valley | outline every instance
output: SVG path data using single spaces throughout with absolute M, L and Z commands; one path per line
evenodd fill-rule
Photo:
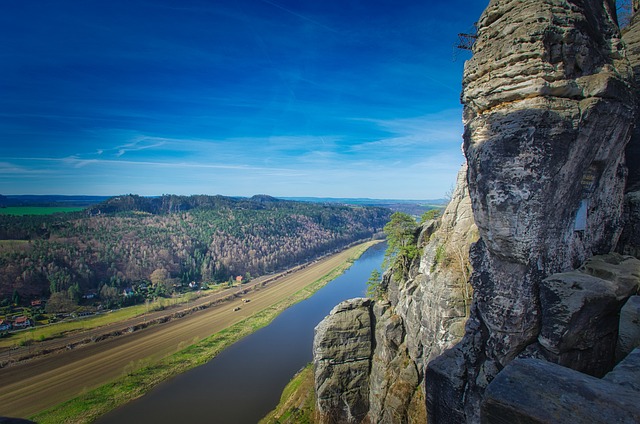
M 291 298 L 322 277 L 338 272 L 355 256 L 369 245 L 360 245 L 324 259 L 274 281 L 249 294 L 250 303 L 236 299 L 192 313 L 182 318 L 96 343 L 89 343 L 84 346 L 1 369 L 0 376 L 4 384 L 0 390 L 0 415 L 13 416 L 32 416 L 38 412 L 79 395 L 89 393 L 98 386 L 133 373 L 139 368 L 151 365 L 170 355 L 223 330 L 247 321 L 252 316 L 271 309 L 277 316 L 278 308 L 283 309 L 282 301 Z M 166 372 L 159 379 L 142 387 L 143 391 L 166 377 Z M 113 397 L 102 400 L 109 403 L 114 401 Z M 48 422 L 40 417 L 38 422 Z M 207 355 L 197 355 L 203 359 Z

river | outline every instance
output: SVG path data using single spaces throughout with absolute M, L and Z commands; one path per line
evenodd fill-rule
M 373 269 L 380 269 L 387 244 L 381 243 L 370 248 L 343 274 L 326 285 L 311 297 L 285 310 L 269 325 L 229 347 L 206 364 L 189 371 L 161 384 L 143 397 L 105 415 L 97 423 L 102 424 L 177 423 L 254 424 L 275 407 L 285 386 L 296 373 L 312 360 L 312 345 L 314 328 L 340 301 L 365 295 L 366 283 Z

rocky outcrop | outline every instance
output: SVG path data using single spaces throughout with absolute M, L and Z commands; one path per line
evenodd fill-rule
M 441 221 L 424 223 L 418 243 L 423 252 L 403 281 L 395 281 L 389 271 L 383 280 L 388 299 L 371 304 L 371 358 L 358 397 L 362 422 L 409 422 L 419 411 L 418 404 L 425 401 L 430 423 L 480 422 L 481 403 L 488 386 L 509 364 L 543 360 L 553 366 L 567 365 L 599 377 L 612 368 L 618 329 L 617 316 L 626 299 L 637 291 L 640 262 L 616 254 L 586 261 L 596 255 L 607 255 L 617 246 L 623 224 L 623 199 L 626 178 L 625 147 L 632 133 L 635 109 L 629 61 L 616 22 L 613 0 L 492 0 L 480 19 L 473 57 L 465 66 L 463 95 L 465 132 L 463 149 L 469 166 L 460 175 L 457 190 Z M 336 405 L 337 410 L 344 417 L 345 408 Z M 328 340 L 334 336 L 315 334 Z
M 634 349 L 640 347 L 640 296 L 631 296 L 620 311 L 620 322 L 618 330 L 618 339 L 616 349 L 616 361 L 619 361 L 623 359 Z
M 373 349 L 372 324 L 372 301 L 368 299 L 354 299 L 343 302 L 334 308 L 329 315 L 316 327 L 313 347 L 317 405 L 318 414 L 321 422 L 332 423 L 360 423 L 368 412 L 369 406 L 369 372 Z
M 443 417 L 444 408 L 452 408 L 469 422 L 479 421 L 479 405 L 487 385 L 508 363 L 536 341 L 540 332 L 541 310 L 537 293 L 540 281 L 552 274 L 573 269 L 593 255 L 610 252 L 616 244 L 621 225 L 622 199 L 625 180 L 624 149 L 630 135 L 634 109 L 629 83 L 631 73 L 614 17 L 613 1 L 497 0 L 491 2 L 480 19 L 473 57 L 465 66 L 463 95 L 465 128 L 464 149 L 468 164 L 469 189 L 480 240 L 472 249 L 474 301 L 465 336 L 456 349 L 429 365 L 438 388 L 426 378 L 429 412 Z M 457 405 L 443 404 L 461 386 L 463 393 Z
M 624 209 L 624 226 L 617 249 L 620 253 L 629 255 L 640 256 L 640 125 L 636 125 L 625 152 L 628 171 Z M 627 56 L 634 70 L 634 89 L 636 104 L 640 106 L 640 14 L 636 14 L 628 27 L 624 29 L 623 38 L 627 47 Z
M 392 281 L 389 277 L 387 287 L 389 301 L 403 321 L 407 335 L 407 348 L 411 357 L 416 362 L 421 374 L 427 362 L 458 341 L 464 333 L 464 324 L 469 314 L 472 291 L 468 281 L 471 270 L 469 265 L 468 246 L 477 239 L 477 228 L 474 221 L 466 181 L 466 166 L 463 166 L 458 175 L 457 184 L 451 199 L 439 222 L 426 222 L 417 244 L 424 250 L 419 263 L 413 269 L 409 278 L 403 281 Z
M 317 406 L 321 423 L 331 423 L 338 419 L 348 422 L 356 416 L 361 417 L 363 409 L 367 409 L 365 420 L 374 423 L 401 422 L 426 422 L 426 410 L 422 382 L 426 363 L 457 342 L 464 333 L 464 324 L 470 311 L 471 289 L 467 282 L 470 272 L 468 257 L 468 245 L 477 239 L 477 230 L 474 224 L 466 182 L 466 166 L 458 173 L 458 183 L 450 201 L 441 218 L 423 223 L 417 243 L 424 253 L 413 265 L 406 280 L 394 281 L 393 270 L 385 273 L 383 281 L 388 300 L 365 304 L 371 314 L 371 327 L 363 325 L 360 317 L 349 326 L 348 321 L 364 314 L 364 301 L 356 300 L 357 309 L 350 303 L 340 305 L 317 327 L 314 342 L 316 347 L 314 361 L 318 394 Z M 368 360 L 352 361 L 353 367 L 345 365 L 344 355 L 352 351 L 354 342 L 358 347 L 365 338 L 361 332 L 369 328 L 367 345 L 373 349 Z M 351 370 L 356 370 L 360 373 L 357 379 L 352 379 Z
M 541 424 L 568 423 L 582 424 L 601 423 L 621 423 L 632 424 L 640 422 L 640 407 L 637 402 L 640 391 L 639 378 L 640 350 L 637 350 L 612 372 L 601 380 L 564 367 L 545 361 L 533 359 L 518 359 L 509 364 L 489 385 L 482 407 L 482 424 L 518 423 Z
M 541 323 L 537 342 L 528 348 L 525 354 L 529 357 L 534 350 L 539 358 L 598 377 L 602 376 L 611 370 L 615 363 L 615 354 L 619 331 L 621 310 L 628 299 L 637 293 L 640 286 L 640 261 L 635 258 L 611 254 L 589 259 L 579 270 L 551 275 L 539 284 L 539 301 L 541 313 Z

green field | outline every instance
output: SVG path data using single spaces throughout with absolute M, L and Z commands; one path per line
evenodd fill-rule
M 79 207 L 60 207 L 56 206 L 52 207 L 44 206 L 16 206 L 10 207 L 0 208 L 0 215 L 13 215 L 17 216 L 32 215 L 48 215 L 56 213 L 75 212 L 81 211 L 85 208 Z

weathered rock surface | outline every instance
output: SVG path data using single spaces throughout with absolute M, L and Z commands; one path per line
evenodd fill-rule
M 636 396 L 640 395 L 640 349 L 635 349 L 628 355 L 610 372 L 602 379 L 604 380 L 619 385 L 636 392 Z
M 541 313 L 541 329 L 538 338 L 545 359 L 572 369 L 600 377 L 612 369 L 615 362 L 615 350 L 618 337 L 619 317 L 622 306 L 640 287 L 640 260 L 630 257 L 625 257 L 615 254 L 591 258 L 577 271 L 555 274 L 542 281 L 539 286 L 539 293 Z
M 436 230 L 431 223 L 425 223 L 418 245 L 424 249 L 418 265 L 406 281 L 390 282 L 388 287 L 389 299 L 397 314 L 402 317 L 407 335 L 407 346 L 410 356 L 416 363 L 421 375 L 427 362 L 458 341 L 464 333 L 464 323 L 468 317 L 472 292 L 468 279 L 471 271 L 469 265 L 468 246 L 477 239 L 477 228 L 474 223 L 470 200 L 466 182 L 466 166 L 463 166 L 458 175 L 458 181 L 450 202 L 444 212 Z
M 617 324 L 614 317 L 633 290 L 635 271 L 629 271 L 625 259 L 590 261 L 578 272 L 570 272 L 595 255 L 609 254 L 616 246 L 621 232 L 626 171 L 624 152 L 632 131 L 635 109 L 629 61 L 615 21 L 615 3 L 611 0 L 492 0 L 480 20 L 473 58 L 465 65 L 463 100 L 465 129 L 463 149 L 469 166 L 461 171 L 456 191 L 441 220 L 423 224 L 418 244 L 424 251 L 404 281 L 394 281 L 388 271 L 383 280 L 389 299 L 369 304 L 369 343 L 360 332 L 350 332 L 347 325 L 326 324 L 326 331 L 317 331 L 315 345 L 324 346 L 341 343 L 335 352 L 328 348 L 316 360 L 316 384 L 323 396 L 317 399 L 322 422 L 412 422 L 426 403 L 430 423 L 480 422 L 480 406 L 487 389 L 510 365 L 543 359 L 573 366 L 598 376 L 611 369 Z M 346 366 L 353 350 L 365 352 L 370 347 L 369 359 L 352 360 L 358 377 L 337 365 Z M 611 382 L 566 370 L 605 385 Z M 637 231 L 628 240 L 640 241 L 640 212 Z M 567 273 L 571 280 L 557 276 L 546 278 L 556 273 Z M 361 319 L 354 327 L 364 329 Z
M 628 172 L 624 210 L 624 226 L 617 249 L 620 253 L 640 257 L 640 125 L 636 124 L 625 153 Z M 636 105 L 640 105 L 640 14 L 636 14 L 622 35 L 627 47 L 627 56 L 634 70 L 633 91 L 635 95 Z
M 616 360 L 619 361 L 623 359 L 634 349 L 640 346 L 640 296 L 631 296 L 622 308 L 620 312 L 620 320 L 616 350 Z
M 540 331 L 541 313 L 537 293 L 538 284 L 549 275 L 573 269 L 595 254 L 609 253 L 616 244 L 621 227 L 622 199 L 625 181 L 624 148 L 630 136 L 634 110 L 630 86 L 631 71 L 614 17 L 614 3 L 609 1 L 521 0 L 493 0 L 479 20 L 473 58 L 466 63 L 463 94 L 465 128 L 464 149 L 468 164 L 468 180 L 474 215 L 481 239 L 474 247 L 471 255 L 474 301 L 465 336 L 455 351 L 463 357 L 447 355 L 433 364 L 440 387 L 431 384 L 427 375 L 427 393 L 453 387 L 465 387 L 458 405 L 429 404 L 429 415 L 445 416 L 449 407 L 463 413 L 467 422 L 477 422 L 480 401 L 489 382 L 513 359 L 536 340 Z M 464 375 L 461 383 L 446 375 Z M 464 371 L 456 369 L 462 362 Z
M 637 401 L 639 393 L 636 387 L 628 385 L 629 380 L 639 380 L 640 374 L 635 367 L 639 363 L 629 364 L 627 369 L 618 371 L 625 376 L 619 381 L 615 377 L 599 379 L 581 373 L 546 361 L 528 358 L 513 360 L 488 386 L 482 406 L 482 424 L 520 423 L 537 424 L 574 423 L 579 424 L 604 423 L 640 423 L 640 407 Z
M 322 422 L 331 423 L 361 423 L 369 408 L 369 372 L 373 352 L 372 301 L 368 299 L 353 299 L 341 303 L 316 327 L 314 341 L 314 367 L 318 413 Z
M 632 191 L 625 194 L 624 205 L 624 227 L 618 243 L 617 251 L 625 255 L 630 255 L 640 257 L 640 191 Z M 640 158 L 638 158 L 638 164 L 640 164 Z
M 464 323 L 469 313 L 471 289 L 467 282 L 470 271 L 468 261 L 468 245 L 477 239 L 477 230 L 474 223 L 466 183 L 466 166 L 459 173 L 458 183 L 451 200 L 441 219 L 424 223 L 418 241 L 423 250 L 420 260 L 415 262 L 406 281 L 393 281 L 390 271 L 385 274 L 384 283 L 388 293 L 388 301 L 377 301 L 370 306 L 372 327 L 369 334 L 372 347 L 370 372 L 366 374 L 365 360 L 353 362 L 359 373 L 357 390 L 350 382 L 351 372 L 335 365 L 344 362 L 345 356 L 355 356 L 342 350 L 352 351 L 352 342 L 363 349 L 356 357 L 366 351 L 368 344 L 363 347 L 361 343 L 365 338 L 360 332 L 352 332 L 347 322 L 355 318 L 341 304 L 316 330 L 315 343 L 323 353 L 315 353 L 316 381 L 321 422 L 328 423 L 361 415 L 362 408 L 369 407 L 365 420 L 372 423 L 405 422 L 426 422 L 426 405 L 422 386 L 425 364 L 460 339 L 464 331 Z M 365 327 L 360 319 L 353 326 L 364 331 Z M 368 384 L 368 400 L 364 400 L 364 387 Z M 344 405 L 347 396 L 350 403 L 349 412 Z
M 623 32 L 623 39 L 626 44 L 626 53 L 634 72 L 634 90 L 637 104 L 640 104 L 640 68 L 640 14 L 636 14 L 633 18 L 630 24 Z M 627 191 L 632 192 L 640 190 L 640 126 L 636 124 L 632 137 L 627 146 L 626 151 L 627 165 L 629 169 L 627 184 Z

